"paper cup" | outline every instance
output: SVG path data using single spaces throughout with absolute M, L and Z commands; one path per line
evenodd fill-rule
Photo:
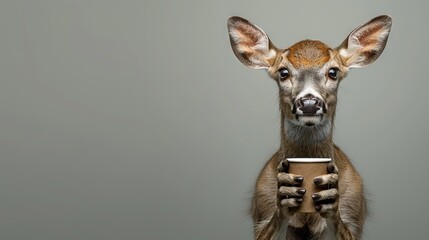
M 303 197 L 303 201 L 301 205 L 297 210 L 297 212 L 304 213 L 312 213 L 317 212 L 315 208 L 314 200 L 311 198 L 312 194 L 320 191 L 326 189 L 326 188 L 319 187 L 314 184 L 313 179 L 318 176 L 323 175 L 328 173 L 327 170 L 328 163 L 332 160 L 329 158 L 287 158 L 289 164 L 289 168 L 288 172 L 291 173 L 302 176 L 304 180 L 300 187 L 306 189 L 306 192 Z

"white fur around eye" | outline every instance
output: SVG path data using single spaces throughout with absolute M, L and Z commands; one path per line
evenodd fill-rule
M 332 92 L 336 91 L 338 87 L 338 83 L 340 83 L 336 80 L 334 80 L 328 79 L 326 82 L 326 83 L 325 87 L 327 91 Z
M 285 91 L 291 91 L 292 87 L 292 84 L 290 80 L 288 79 L 284 81 L 280 81 L 280 84 L 279 84 L 282 90 Z

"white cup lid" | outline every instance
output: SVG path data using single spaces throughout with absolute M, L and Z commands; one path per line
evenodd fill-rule
M 288 158 L 286 159 L 290 162 L 295 162 L 308 163 L 313 162 L 311 163 L 318 162 L 330 162 L 331 160 L 331 158 Z

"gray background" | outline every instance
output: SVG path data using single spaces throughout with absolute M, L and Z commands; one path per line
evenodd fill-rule
M 393 27 L 387 47 L 379 60 L 365 69 L 352 70 L 341 86 L 335 133 L 335 140 L 351 158 L 364 178 L 371 211 L 366 226 L 364 239 L 427 239 L 429 232 L 427 217 L 429 213 L 427 187 L 429 165 L 426 154 L 428 147 L 428 89 L 427 70 L 429 22 L 427 1 L 211 1 L 29 1 L 0 2 L 0 193 L 0 239 L 146 239 L 252 239 L 251 223 L 247 213 L 253 185 L 258 172 L 279 145 L 279 116 L 276 84 L 262 71 L 250 70 L 241 65 L 230 49 L 226 28 L 226 19 L 233 14 L 247 17 L 266 31 L 277 46 L 285 47 L 305 38 L 318 39 L 336 47 L 355 27 L 380 14 L 390 14 L 393 18 Z

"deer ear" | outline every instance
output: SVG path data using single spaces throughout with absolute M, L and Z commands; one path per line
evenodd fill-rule
M 339 53 L 343 63 L 350 68 L 358 68 L 363 67 L 375 61 L 380 56 L 384 49 L 391 29 L 392 21 L 391 17 L 386 15 L 382 15 L 371 20 L 367 23 L 353 30 L 337 50 Z
M 234 53 L 239 60 L 245 65 L 251 68 L 258 69 L 266 69 L 270 67 L 274 61 L 277 51 L 275 47 L 271 43 L 267 35 L 262 30 L 245 19 L 240 17 L 235 16 L 228 19 L 228 29 L 231 45 Z

